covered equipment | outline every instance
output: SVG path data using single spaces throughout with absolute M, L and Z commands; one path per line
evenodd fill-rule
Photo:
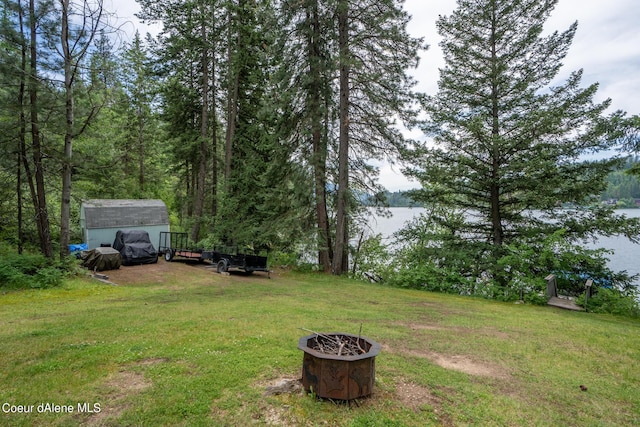
M 126 266 L 157 263 L 158 259 L 158 253 L 150 241 L 148 233 L 142 230 L 118 230 L 112 247 L 119 252 L 122 258 L 122 265 Z
M 116 270 L 120 268 L 122 258 L 120 252 L 110 247 L 100 247 L 90 250 L 80 252 L 80 259 L 82 259 L 82 266 L 94 271 Z

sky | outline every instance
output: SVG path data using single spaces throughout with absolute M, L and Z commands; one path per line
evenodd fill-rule
M 559 76 L 561 82 L 573 71 L 584 69 L 583 86 L 598 82 L 600 86 L 595 101 L 602 101 L 608 98 L 612 100 L 611 110 L 624 110 L 630 115 L 640 114 L 640 0 L 560 0 L 545 27 L 545 32 L 564 31 L 574 22 L 578 20 L 578 29 Z M 437 90 L 438 69 L 444 65 L 435 23 L 439 15 L 450 15 L 456 7 L 456 0 L 405 0 L 404 9 L 413 17 L 408 28 L 411 35 L 424 38 L 430 46 L 428 50 L 421 53 L 420 67 L 412 72 L 418 82 L 417 90 L 429 94 L 435 94 Z M 143 26 L 134 16 L 139 10 L 138 4 L 131 0 L 105 0 L 105 9 L 116 14 L 126 34 L 134 34 L 136 27 L 143 37 L 147 31 L 155 32 L 157 28 Z M 400 165 L 393 166 L 384 163 L 381 167 L 380 183 L 391 191 L 404 190 L 418 186 L 400 174 Z M 420 131 L 413 131 L 410 136 L 420 138 Z

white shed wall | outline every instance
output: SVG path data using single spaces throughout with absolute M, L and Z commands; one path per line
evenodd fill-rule
M 112 245 L 115 239 L 116 234 L 118 230 L 143 230 L 148 232 L 151 243 L 157 251 L 158 248 L 160 232 L 169 232 L 170 228 L 169 225 L 157 225 L 153 226 L 125 227 L 112 228 L 92 229 L 84 229 L 84 238 L 89 250 L 100 246 L 104 243 Z

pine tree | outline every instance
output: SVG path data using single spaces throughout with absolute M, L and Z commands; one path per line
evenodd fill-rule
M 554 232 L 562 229 L 567 242 L 578 243 L 595 235 L 623 232 L 631 236 L 637 233 L 630 222 L 614 217 L 610 210 L 590 204 L 604 189 L 606 176 L 619 159 L 585 161 L 583 155 L 611 148 L 615 142 L 611 137 L 611 120 L 604 115 L 611 101 L 596 103 L 593 99 L 599 85 L 580 87 L 582 71 L 573 72 L 564 83 L 554 84 L 577 28 L 576 22 L 565 31 L 544 35 L 543 26 L 558 1 L 520 0 L 458 0 L 458 7 L 451 16 L 440 17 L 437 24 L 446 63 L 440 71 L 439 92 L 424 103 L 430 119 L 424 129 L 433 137 L 434 146 L 427 144 L 414 152 L 414 166 L 408 171 L 421 181 L 423 188 L 411 196 L 433 208 L 429 220 L 434 226 L 430 245 L 434 250 L 432 256 L 437 266 L 453 269 L 469 277 L 494 279 L 503 286 L 514 278 L 514 269 L 499 262 L 515 244 L 537 245 Z M 540 265 L 542 275 L 548 266 Z M 558 209 L 563 206 L 572 206 L 569 210 Z
M 136 32 L 132 41 L 127 47 L 123 55 L 123 83 L 129 107 L 130 117 L 128 125 L 129 137 L 136 149 L 138 159 L 138 173 L 137 186 L 140 194 L 144 194 L 149 185 L 147 166 L 148 160 L 153 155 L 152 144 L 158 131 L 155 124 L 156 118 L 153 109 L 157 96 L 158 84 L 153 72 L 147 52 L 138 32 Z
M 410 37 L 406 29 L 410 17 L 402 8 L 402 1 L 392 0 L 356 2 L 342 0 L 337 5 L 340 97 L 339 106 L 338 193 L 335 246 L 332 270 L 336 274 L 345 273 L 348 268 L 347 250 L 350 234 L 349 222 L 357 215 L 353 210 L 353 191 L 378 192 L 382 189 L 376 183 L 377 170 L 368 163 L 373 159 L 393 161 L 398 153 L 405 147 L 406 142 L 397 124 L 411 125 L 416 116 L 415 104 L 417 96 L 413 89 L 415 82 L 408 74 L 408 70 L 418 65 L 418 51 L 423 48 L 422 40 Z
M 377 169 L 371 166 L 371 160 L 392 160 L 406 143 L 397 123 L 410 124 L 416 115 L 414 81 L 408 74 L 408 70 L 416 66 L 423 40 L 409 37 L 406 27 L 410 17 L 402 8 L 402 2 L 395 0 L 371 1 L 324 1 L 306 0 L 295 5 L 283 4 L 283 11 L 290 18 L 287 56 L 283 66 L 292 71 L 284 76 L 291 85 L 288 91 L 292 111 L 291 120 L 297 123 L 291 129 L 291 137 L 299 140 L 299 149 L 312 169 L 314 184 L 312 190 L 315 198 L 318 257 L 322 270 L 342 274 L 348 270 L 349 240 L 352 233 L 350 223 L 358 216 L 358 202 L 353 194 L 357 192 L 377 192 Z
M 282 96 L 280 100 L 283 119 L 289 126 L 285 132 L 286 140 L 295 145 L 310 166 L 313 183 L 308 185 L 312 188 L 315 221 L 313 243 L 317 247 L 319 268 L 328 274 L 331 270 L 332 249 L 332 234 L 329 216 L 328 187 L 328 165 L 331 103 L 334 98 L 334 89 L 332 83 L 334 73 L 333 56 L 330 50 L 332 39 L 333 17 L 335 8 L 332 1 L 306 0 L 295 4 L 282 2 L 280 14 L 283 28 L 287 29 L 281 42 L 283 49 L 283 58 L 279 66 Z
M 62 185 L 60 227 L 60 257 L 63 258 L 69 254 L 72 179 L 73 159 L 72 154 L 73 142 L 86 128 L 93 119 L 100 107 L 94 106 L 85 118 L 78 120 L 76 109 L 76 99 L 75 88 L 81 79 L 80 72 L 93 41 L 100 34 L 100 30 L 103 25 L 103 10 L 101 1 L 82 0 L 77 6 L 69 0 L 59 0 L 61 24 L 60 43 L 64 74 L 65 120 L 64 143 L 62 165 Z
M 197 241 L 200 237 L 206 199 L 209 194 L 215 195 L 217 180 L 215 163 L 217 159 L 211 153 L 216 145 L 215 100 L 216 87 L 218 76 L 215 71 L 216 54 L 221 48 L 221 26 L 219 22 L 229 2 L 196 0 L 184 2 L 142 0 L 141 5 L 142 11 L 140 15 L 144 20 L 162 21 L 163 29 L 158 38 L 156 49 L 159 64 L 158 69 L 163 79 L 162 102 L 163 117 L 168 125 L 167 129 L 175 171 L 179 176 L 177 187 L 178 207 L 189 222 L 192 240 Z M 214 190 L 208 193 L 207 180 L 210 176 Z
M 227 77 L 227 124 L 225 158 L 225 183 L 213 235 L 217 241 L 280 247 L 290 246 L 293 241 L 300 238 L 300 231 L 306 224 L 308 198 L 304 194 L 305 187 L 298 184 L 307 181 L 303 169 L 297 164 L 294 154 L 296 146 L 284 137 L 284 130 L 288 125 L 282 111 L 281 94 L 278 89 L 275 73 L 282 57 L 279 41 L 281 36 L 272 2 L 266 1 L 252 3 L 242 0 L 230 10 L 229 25 L 229 73 Z
M 33 165 L 33 180 L 30 180 L 30 190 L 35 210 L 35 215 L 42 254 L 49 258 L 53 257 L 53 249 L 45 184 L 44 159 L 40 118 L 38 114 L 40 107 L 40 71 L 39 67 L 42 54 L 40 41 L 38 37 L 38 25 L 48 24 L 52 7 L 50 3 L 41 4 L 37 10 L 35 0 L 29 0 L 28 11 L 28 31 L 23 32 L 29 34 L 29 63 L 22 63 L 25 67 L 24 72 L 27 77 L 27 89 L 29 96 L 29 117 L 31 136 L 31 154 Z M 23 158 L 26 168 L 28 168 L 27 154 L 25 146 Z

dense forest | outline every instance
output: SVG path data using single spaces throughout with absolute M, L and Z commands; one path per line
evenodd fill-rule
M 205 246 L 222 241 L 235 241 L 289 253 L 313 253 L 315 269 L 334 274 L 379 269 L 376 275 L 405 286 L 445 288 L 454 292 L 509 298 L 524 288 L 535 294 L 541 273 L 550 269 L 584 270 L 610 276 L 601 253 L 583 251 L 581 243 L 599 233 L 638 239 L 639 223 L 616 216 L 612 208 L 593 201 L 600 199 L 634 199 L 639 196 L 635 177 L 611 172 L 625 167 L 625 152 L 637 152 L 638 116 L 609 110 L 610 101 L 594 102 L 598 84 L 581 87 L 582 70 L 574 71 L 565 82 L 552 86 L 578 26 L 547 34 L 542 30 L 557 1 L 458 0 L 456 11 L 436 22 L 445 59 L 436 94 L 417 94 L 412 74 L 427 43 L 407 33 L 409 18 L 400 0 L 190 0 L 176 3 L 168 0 L 139 0 L 142 21 L 162 24 L 157 37 L 137 34 L 125 43 L 106 4 L 93 0 L 2 0 L 0 19 L 0 175 L 5 184 L 0 190 L 0 240 L 4 248 L 20 253 L 34 250 L 49 258 L 66 258 L 69 244 L 81 239 L 78 224 L 79 206 L 83 199 L 157 198 L 169 205 L 172 229 L 188 231 L 191 240 Z M 367 206 L 406 205 L 411 200 L 429 213 L 397 237 L 404 245 L 391 270 L 367 264 L 358 252 L 387 250 L 358 241 Z M 383 192 L 376 165 L 385 161 L 402 162 L 405 173 L 420 185 L 406 194 Z M 420 126 L 426 138 L 407 140 L 402 130 Z M 585 155 L 613 151 L 621 154 L 587 161 Z M 571 212 L 557 210 L 558 206 L 576 206 Z M 531 211 L 543 212 L 543 218 L 531 217 Z
M 301 245 L 317 252 L 320 268 L 339 274 L 347 270 L 349 236 L 356 232 L 358 208 L 355 192 L 381 191 L 371 159 L 395 158 L 406 143 L 398 125 L 416 120 L 418 98 L 408 72 L 418 64 L 418 52 L 427 45 L 405 32 L 409 17 L 398 1 L 235 1 L 197 0 L 182 2 L 140 0 L 142 19 L 163 24 L 157 38 L 134 36 L 130 42 L 115 46 L 123 35 L 114 30 L 111 14 L 100 1 L 76 1 L 2 0 L 1 39 L 2 83 L 0 87 L 3 158 L 2 163 L 2 240 L 19 248 L 36 245 L 47 257 L 68 252 L 67 245 L 78 240 L 79 201 L 90 198 L 160 198 L 170 206 L 173 228 L 188 231 L 193 242 L 229 240 L 287 250 Z
M 638 176 L 635 172 L 640 165 L 637 157 L 631 156 L 627 161 L 623 167 L 610 173 L 607 178 L 607 187 L 601 196 L 601 200 L 606 203 L 610 203 L 622 208 L 635 208 L 640 207 L 638 203 L 640 200 L 640 181 Z

